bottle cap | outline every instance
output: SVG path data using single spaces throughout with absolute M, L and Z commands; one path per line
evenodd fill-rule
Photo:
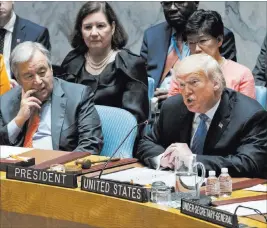
M 209 172 L 209 176 L 215 176 L 216 174 L 214 170 L 210 170 Z
M 224 173 L 228 173 L 228 168 L 221 168 L 221 172 Z

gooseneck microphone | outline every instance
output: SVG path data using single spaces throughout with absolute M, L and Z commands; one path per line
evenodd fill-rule
M 154 119 L 149 119 L 145 121 L 135 125 L 136 126 L 132 127 L 128 134 L 127 134 L 117 148 L 112 154 L 109 159 L 108 159 L 104 165 L 104 167 L 102 168 L 98 178 L 100 179 L 102 175 L 103 172 L 107 166 L 110 161 L 114 156 L 126 140 L 135 128 L 138 127 L 138 128 L 143 125 L 148 125 L 153 123 L 154 121 Z

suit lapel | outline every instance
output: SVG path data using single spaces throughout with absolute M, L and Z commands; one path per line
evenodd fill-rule
M 177 126 L 182 126 L 182 129 L 179 130 L 180 134 L 179 138 L 177 142 L 186 142 L 190 148 L 190 144 L 192 132 L 192 126 L 194 115 L 194 113 L 188 111 L 188 110 L 184 103 L 183 104 L 180 109 L 181 111 L 181 113 L 179 118 L 180 124 Z
M 54 79 L 54 85 L 52 97 L 51 116 L 51 132 L 53 149 L 58 151 L 59 147 L 60 138 L 61 130 L 63 125 L 65 114 L 66 104 L 67 100 L 64 96 L 64 92 L 61 87 L 61 85 L 58 79 Z
M 216 112 L 213 118 L 207 134 L 204 147 L 204 151 L 208 151 L 210 149 L 214 148 L 214 147 L 227 127 L 230 121 L 230 115 L 232 107 L 231 106 L 231 102 L 229 102 L 229 93 L 225 90 L 222 95 L 220 103 Z
M 24 29 L 26 25 L 26 24 L 22 19 L 17 16 L 16 15 L 16 20 L 14 26 L 14 28 L 12 38 L 11 47 L 11 51 L 20 43 L 24 42 L 26 34 L 24 30 Z
M 160 34 L 155 34 L 160 37 L 158 37 L 158 43 L 157 47 L 153 47 L 157 49 L 158 49 L 158 53 L 156 56 L 156 61 L 158 64 L 158 71 L 154 78 L 155 80 L 155 84 L 158 88 L 159 87 L 161 76 L 163 72 L 165 64 L 166 58 L 167 58 L 168 50 L 170 44 L 171 32 L 172 31 L 170 26 L 169 26 L 166 21 L 166 27 L 164 27 L 164 29 L 165 31 Z M 164 45 L 161 45 L 162 44 Z

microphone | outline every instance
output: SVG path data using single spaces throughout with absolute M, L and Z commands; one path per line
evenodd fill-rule
M 104 165 L 104 167 L 102 168 L 98 178 L 99 180 L 101 177 L 103 172 L 107 166 L 108 164 L 120 148 L 132 132 L 136 127 L 139 127 L 143 125 L 148 125 L 153 123 L 154 121 L 154 119 L 149 119 L 145 121 L 135 125 L 136 126 L 132 127 L 128 134 L 127 134 L 116 149 L 112 154 L 109 159 L 108 159 Z

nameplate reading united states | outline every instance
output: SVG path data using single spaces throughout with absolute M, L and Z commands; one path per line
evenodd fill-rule
M 8 179 L 12 179 L 30 182 L 38 183 L 57 186 L 71 188 L 77 188 L 77 179 L 76 175 L 49 171 L 37 169 L 28 168 L 20 167 L 8 166 L 7 171 L 6 178 Z
M 239 227 L 238 226 L 237 216 L 227 212 L 210 207 L 205 206 L 201 205 L 189 200 L 182 199 L 181 202 L 181 213 L 183 213 L 209 222 L 220 225 L 224 227 L 235 228 Z
M 90 178 L 83 176 L 82 175 L 81 186 L 81 190 L 91 192 L 97 193 L 105 195 L 114 196 L 114 197 L 127 199 L 132 201 L 143 202 L 148 202 L 148 194 L 147 189 L 141 186 L 129 184 L 127 184 L 120 182 L 101 179 L 94 178 Z

